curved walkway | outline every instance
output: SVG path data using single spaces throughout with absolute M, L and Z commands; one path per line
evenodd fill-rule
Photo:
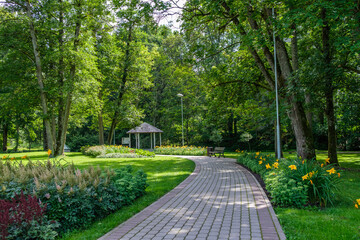
M 198 240 L 205 239 L 213 240 L 218 239 L 224 240 L 229 239 L 262 239 L 267 240 L 286 239 L 272 207 L 262 188 L 252 174 L 236 163 L 234 159 L 202 157 L 184 157 L 196 163 L 195 171 L 183 182 L 167 194 L 139 213 L 100 238 L 104 240 L 127 239 L 131 240 L 194 239 Z

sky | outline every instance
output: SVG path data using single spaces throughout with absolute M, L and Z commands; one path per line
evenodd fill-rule
M 181 24 L 182 23 L 177 21 L 180 16 L 181 12 L 182 12 L 180 8 L 182 8 L 184 5 L 186 1 L 187 0 L 170 0 L 167 2 L 171 2 L 172 8 L 166 12 L 158 15 L 159 23 L 160 25 L 164 25 L 168 26 L 174 31 L 180 31 L 180 26 Z

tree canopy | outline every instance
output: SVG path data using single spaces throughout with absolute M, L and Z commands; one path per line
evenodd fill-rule
M 337 163 L 337 150 L 360 150 L 359 120 L 360 58 L 360 6 L 358 1 L 332 1 L 324 0 L 302 1 L 221 1 L 189 0 L 182 6 L 177 6 L 180 14 L 181 29 L 177 31 L 160 24 L 158 19 L 174 6 L 174 1 L 154 1 L 131 0 L 122 1 L 76 0 L 58 0 L 36 1 L 6 0 L 0 7 L 0 126 L 3 151 L 19 150 L 19 146 L 41 145 L 45 149 L 51 149 L 54 155 L 62 155 L 65 143 L 75 150 L 79 150 L 82 145 L 105 144 L 120 143 L 127 130 L 145 121 L 163 130 L 163 143 L 180 145 L 182 136 L 181 114 L 179 93 L 183 94 L 185 142 L 189 145 L 225 146 L 231 149 L 274 150 L 276 120 L 275 107 L 275 71 L 277 75 L 280 99 L 281 145 L 284 150 L 296 149 L 299 155 L 305 158 L 315 158 L 315 149 L 327 150 L 332 163 Z M 276 62 L 273 54 L 276 46 Z

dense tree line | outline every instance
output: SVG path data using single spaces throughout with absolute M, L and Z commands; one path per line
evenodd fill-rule
M 222 145 L 235 149 L 274 149 L 275 121 L 274 91 L 276 71 L 280 95 L 281 137 L 284 149 L 297 149 L 298 154 L 305 158 L 315 157 L 315 149 L 327 149 L 332 162 L 337 163 L 336 149 L 351 150 L 360 150 L 360 103 L 359 55 L 360 49 L 360 7 L 358 1 L 329 1 L 325 0 L 303 1 L 216 1 L 188 0 L 182 8 L 182 30 L 178 32 L 157 24 L 155 14 L 164 11 L 175 1 L 147 1 L 133 0 L 121 1 L 61 0 L 31 1 L 9 0 L 0 7 L 0 123 L 2 150 L 6 151 L 9 145 L 17 151 L 20 142 L 44 142 L 44 148 L 52 149 L 56 156 L 62 154 L 65 142 L 77 151 L 82 145 L 114 143 L 121 144 L 120 139 L 129 128 L 145 121 L 163 130 L 164 143 L 181 143 L 181 117 L 179 92 L 183 94 L 185 140 L 186 144 L 204 145 Z M 277 51 L 277 62 L 274 61 L 274 32 Z

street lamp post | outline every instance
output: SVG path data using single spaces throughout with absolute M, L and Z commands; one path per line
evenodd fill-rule
M 278 87 L 277 68 L 276 49 L 276 44 L 275 29 L 275 25 L 273 28 L 273 32 L 274 50 L 274 65 L 275 83 L 276 102 L 276 119 L 277 123 L 276 130 L 277 152 L 277 158 L 280 159 L 281 157 L 280 135 L 280 131 L 279 112 L 279 106 L 278 91 Z M 274 9 L 275 8 L 272 8 L 272 12 L 273 18 L 275 18 Z
M 182 146 L 184 146 L 184 136 L 183 121 L 183 94 L 179 93 L 176 95 L 181 98 L 181 106 L 182 120 Z

